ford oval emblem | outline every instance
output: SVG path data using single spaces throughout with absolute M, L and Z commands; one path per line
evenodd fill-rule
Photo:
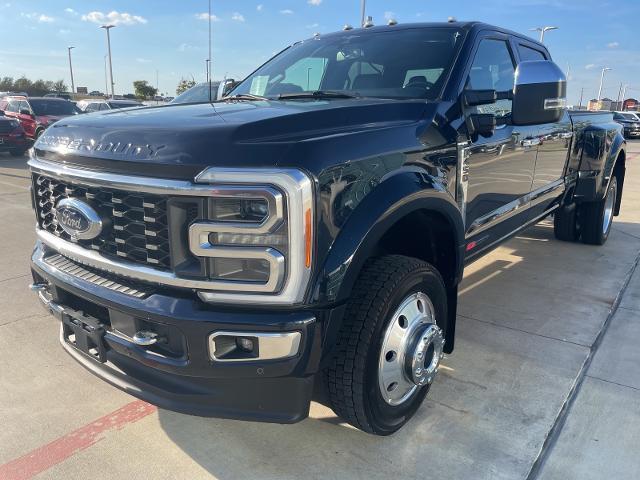
M 87 240 L 95 238 L 101 233 L 103 226 L 102 220 L 98 214 L 91 206 L 84 202 L 74 198 L 66 198 L 57 203 L 56 209 L 56 218 L 58 223 L 71 237 L 73 241 L 82 240 Z

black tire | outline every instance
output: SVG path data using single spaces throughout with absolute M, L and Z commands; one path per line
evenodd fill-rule
M 40 129 L 35 132 L 35 136 L 34 140 L 36 140 L 44 133 L 44 129 Z
M 608 215 L 607 210 L 608 201 L 611 202 L 613 197 L 613 210 L 615 210 L 615 202 L 617 194 L 617 179 L 614 175 L 611 179 L 606 195 L 602 200 L 595 202 L 589 202 L 580 205 L 579 217 L 579 221 L 581 236 L 583 243 L 595 245 L 603 245 L 608 238 L 613 221 L 613 211 L 612 211 L 608 222 L 605 227 L 605 220 Z
M 554 235 L 559 240 L 571 242 L 577 241 L 579 237 L 576 218 L 576 203 L 570 203 L 572 204 L 563 205 L 554 212 Z
M 415 413 L 431 387 L 426 385 L 417 389 L 411 397 L 398 406 L 389 405 L 383 398 L 378 386 L 378 363 L 384 331 L 391 320 L 391 315 L 408 295 L 420 291 L 426 294 L 433 303 L 437 325 L 445 331 L 447 315 L 447 295 L 444 282 L 438 271 L 431 265 L 418 259 L 397 255 L 389 255 L 368 260 L 357 281 L 348 304 L 333 356 L 323 374 L 331 406 L 335 413 L 352 425 L 366 432 L 379 435 L 389 435 L 401 428 Z
M 28 150 L 21 149 L 19 150 L 12 150 L 9 152 L 12 157 L 20 157 L 24 156 L 27 151 Z

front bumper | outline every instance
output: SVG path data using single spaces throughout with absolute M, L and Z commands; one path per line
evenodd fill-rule
M 39 296 L 44 305 L 62 321 L 66 311 L 77 311 L 99 319 L 104 326 L 102 362 L 70 344 L 61 325 L 61 344 L 70 355 L 94 374 L 126 392 L 163 408 L 194 415 L 285 423 L 294 423 L 307 417 L 313 388 L 314 375 L 319 369 L 323 339 L 323 325 L 332 315 L 332 311 L 273 310 L 230 308 L 213 309 L 188 291 L 156 290 L 144 298 L 138 298 L 93 283 L 51 266 L 45 259 L 52 253 L 39 241 L 32 255 L 31 267 L 35 283 L 41 285 Z M 260 361 L 224 362 L 213 361 L 209 356 L 208 338 L 213 332 L 300 332 L 301 338 L 297 354 L 286 358 Z M 141 328 L 158 331 L 168 338 L 166 351 L 159 351 L 154 347 L 144 347 L 132 341 L 133 333 Z

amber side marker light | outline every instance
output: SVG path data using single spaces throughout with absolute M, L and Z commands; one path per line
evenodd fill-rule
M 305 213 L 305 233 L 304 231 L 305 239 L 305 264 L 306 268 L 311 268 L 311 261 L 312 239 L 312 223 L 311 209 L 307 209 Z

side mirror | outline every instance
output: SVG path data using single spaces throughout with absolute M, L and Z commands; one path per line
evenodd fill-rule
M 497 123 L 496 116 L 493 114 L 473 114 L 469 116 L 470 127 L 470 131 L 483 136 L 488 137 L 494 134 L 496 129 Z
M 464 106 L 468 107 L 484 105 L 496 103 L 498 96 L 496 90 L 466 90 L 463 94 L 463 98 Z
M 558 122 L 562 117 L 567 104 L 566 95 L 566 77 L 560 68 L 554 63 L 550 61 L 526 61 L 520 63 L 516 69 L 512 109 L 512 124 L 517 125 L 531 125 Z
M 20 109 L 19 113 L 23 115 L 33 116 L 31 111 L 27 109 Z
M 233 79 L 225 79 L 225 80 L 221 82 L 218 88 L 217 100 L 218 99 L 220 99 L 228 95 L 229 92 L 235 87 L 236 83 L 237 82 Z

